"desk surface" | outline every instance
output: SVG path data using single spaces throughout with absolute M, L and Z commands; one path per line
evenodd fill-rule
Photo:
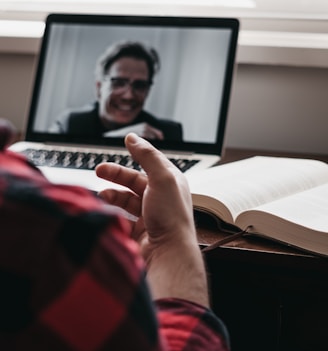
M 219 250 L 222 256 L 228 251 L 230 256 L 236 254 L 239 258 L 242 256 L 251 256 L 257 260 L 261 255 L 262 259 L 277 261 L 282 264 L 290 263 L 292 262 L 298 265 L 303 261 L 305 266 L 310 260 L 315 266 L 323 268 L 328 272 L 328 260 L 322 259 L 305 253 L 297 249 L 265 239 L 252 236 L 239 238 L 221 246 Z M 317 159 L 328 163 L 328 155 L 312 154 L 300 154 L 281 152 L 250 150 L 246 150 L 227 148 L 223 157 L 219 164 L 227 163 L 258 155 L 269 156 L 279 156 Z M 214 224 L 202 219 L 197 226 L 198 240 L 200 245 L 210 245 L 221 239 L 225 238 L 230 235 L 220 231 Z

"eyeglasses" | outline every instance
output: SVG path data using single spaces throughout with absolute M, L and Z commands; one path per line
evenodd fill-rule
M 132 81 L 126 78 L 113 77 L 111 78 L 108 77 L 109 80 L 111 85 L 111 89 L 116 93 L 123 93 L 129 88 L 127 87 L 131 87 L 134 93 L 141 95 L 143 95 L 147 93 L 151 85 L 151 82 L 147 80 L 136 80 Z

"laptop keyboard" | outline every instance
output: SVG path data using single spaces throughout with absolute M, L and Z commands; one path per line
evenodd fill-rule
M 135 162 L 130 155 L 122 155 L 114 153 L 104 153 L 82 152 L 77 152 L 40 149 L 25 149 L 22 153 L 32 162 L 37 166 L 42 166 L 59 167 L 81 169 L 94 170 L 97 165 L 103 162 L 112 162 L 134 169 L 142 171 L 140 165 Z M 175 158 L 170 158 L 170 161 L 183 172 L 185 172 L 200 161 L 198 160 L 194 160 Z

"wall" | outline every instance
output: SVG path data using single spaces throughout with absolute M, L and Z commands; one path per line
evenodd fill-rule
M 229 147 L 235 147 L 284 151 L 318 153 L 327 154 L 328 150 L 328 88 L 328 69 L 320 68 L 245 64 L 237 65 L 230 106 L 225 145 Z M 33 85 L 36 56 L 32 54 L 9 54 L 1 53 L 0 58 L 0 117 L 10 119 L 20 131 L 24 130 L 28 111 L 32 85 Z
M 25 128 L 32 88 L 34 80 L 34 71 L 36 63 L 36 55 L 8 54 L 0 54 L 0 117 L 11 120 L 19 131 L 23 131 Z
M 319 153 L 328 154 L 328 69 L 320 68 L 253 65 L 238 65 L 230 107 L 230 113 L 225 145 L 236 147 L 284 151 Z

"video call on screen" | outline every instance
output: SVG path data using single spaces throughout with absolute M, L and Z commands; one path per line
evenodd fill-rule
M 50 126 L 61 112 L 67 109 L 78 108 L 95 100 L 95 65 L 98 58 L 110 44 L 124 40 L 140 41 L 155 48 L 159 55 L 161 64 L 160 71 L 154 76 L 154 81 L 144 106 L 144 109 L 159 118 L 180 122 L 183 127 L 184 140 L 190 142 L 213 142 L 216 137 L 220 115 L 231 33 L 229 29 L 203 28 L 154 27 L 142 26 L 56 24 L 50 31 L 38 93 L 33 129 L 37 132 L 47 132 Z

